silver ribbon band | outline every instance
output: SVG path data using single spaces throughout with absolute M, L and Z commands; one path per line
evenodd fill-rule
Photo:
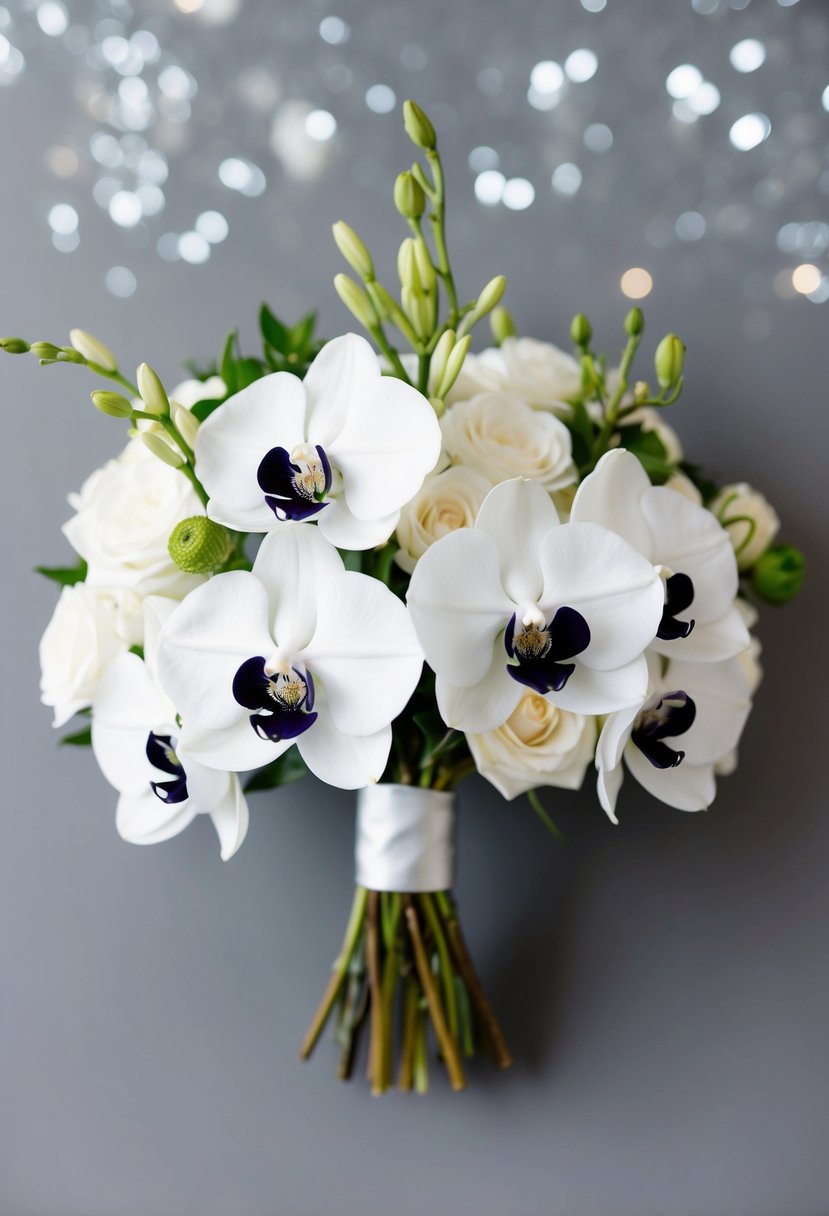
M 452 887 L 454 875 L 454 794 L 405 785 L 377 784 L 358 790 L 355 849 L 356 884 L 370 890 L 416 893 L 446 890 Z

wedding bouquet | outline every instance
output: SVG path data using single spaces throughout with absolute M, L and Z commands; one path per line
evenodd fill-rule
M 516 332 L 496 276 L 468 303 L 458 294 L 446 242 L 444 172 L 432 123 L 409 101 L 403 119 L 420 158 L 394 182 L 394 204 L 410 229 L 398 255 L 399 294 L 383 286 L 364 240 L 342 221 L 333 226 L 336 244 L 356 277 L 336 275 L 336 292 L 372 341 L 352 333 L 321 343 L 311 314 L 290 327 L 262 306 L 262 354 L 242 355 L 232 332 L 219 360 L 169 392 L 146 363 L 131 384 L 106 345 L 76 329 L 68 346 L 4 338 L 4 350 L 86 367 L 116 387 L 91 393 L 98 410 L 129 425 L 128 445 L 69 498 L 73 514 L 63 531 L 78 559 L 66 568 L 39 568 L 63 588 L 41 644 L 42 694 L 58 728 L 82 718 L 63 743 L 88 745 L 117 795 L 116 826 L 123 839 L 143 845 L 167 840 L 203 813 L 213 820 L 224 860 L 233 856 L 248 832 L 248 796 L 313 775 L 332 786 L 358 790 L 355 898 L 341 951 L 300 1053 L 308 1056 L 334 1014 L 342 1078 L 352 1073 L 360 1030 L 368 1027 L 371 1089 L 427 1089 L 431 1031 L 453 1088 L 464 1087 L 464 1059 L 481 1046 L 503 1067 L 511 1056 L 465 943 L 453 894 L 453 803 L 459 782 L 477 770 L 509 800 L 524 795 L 553 832 L 539 788 L 578 789 L 594 764 L 598 801 L 613 823 L 625 775 L 668 806 L 694 812 L 713 802 L 716 778 L 731 771 L 760 674 L 755 599 L 781 604 L 797 591 L 804 571 L 802 554 L 775 541 L 779 520 L 766 499 L 745 484 L 717 486 L 686 460 L 676 433 L 662 418 L 683 389 L 684 345 L 671 333 L 655 347 L 654 386 L 632 374 L 645 323 L 638 307 L 625 318 L 626 342 L 617 368 L 594 353 L 591 325 L 581 313 L 572 322 L 573 355 Z M 488 315 L 495 345 L 471 354 L 471 331 Z

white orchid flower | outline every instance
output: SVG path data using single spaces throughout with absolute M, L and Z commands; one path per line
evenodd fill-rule
M 609 715 L 602 730 L 596 750 L 598 800 L 613 822 L 617 822 L 615 806 L 623 780 L 623 765 L 649 793 L 666 804 L 684 811 L 706 810 L 716 793 L 715 776 L 720 762 L 735 750 L 751 708 L 750 684 L 744 665 L 738 657 L 715 663 L 666 661 L 653 654 L 649 660 L 650 680 L 648 691 L 640 704 Z
M 641 700 L 647 686 L 647 665 L 642 653 L 653 639 L 661 616 L 663 596 L 660 579 L 650 563 L 614 533 L 593 524 L 561 524 L 550 497 L 537 482 L 517 478 L 495 487 L 486 497 L 473 528 L 458 529 L 433 544 L 419 560 L 409 585 L 408 604 L 417 633 L 435 675 L 438 706 L 447 725 L 476 735 L 495 729 L 508 719 L 528 686 L 560 708 L 583 714 L 603 714 Z
M 311 365 L 304 380 L 284 371 L 268 375 L 237 393 L 206 419 L 199 429 L 195 447 L 197 472 L 210 498 L 206 513 L 215 521 L 244 532 L 267 532 L 279 528 L 282 521 L 316 520 L 328 541 L 341 548 L 359 550 L 386 542 L 396 526 L 401 508 L 413 497 L 440 457 L 441 428 L 429 401 L 406 382 L 381 375 L 380 364 L 368 341 L 349 333 L 326 344 Z
M 158 683 L 156 663 L 158 634 L 163 621 L 177 605 L 174 601 L 151 596 L 145 603 L 145 661 L 133 653 L 123 653 L 108 666 L 93 701 L 92 748 L 104 776 L 120 793 L 116 814 L 116 828 L 123 839 L 135 844 L 152 844 L 172 838 L 188 826 L 199 813 L 209 814 L 219 838 L 222 860 L 227 860 L 239 849 L 248 829 L 248 809 L 237 774 L 204 766 L 182 748 L 175 708 Z
M 596 523 L 617 533 L 653 563 L 666 584 L 664 611 L 652 649 L 665 656 L 689 661 L 712 662 L 724 660 L 741 652 L 749 643 L 749 634 L 735 603 L 738 587 L 738 571 L 730 539 L 711 512 L 665 487 L 653 487 L 637 456 L 619 449 L 606 453 L 579 487 L 571 510 L 571 521 Z
M 286 522 L 263 540 L 252 572 L 238 571 L 217 575 L 185 599 L 168 620 L 163 631 L 159 664 L 162 683 L 183 716 L 182 746 L 205 765 L 238 771 L 257 768 L 275 760 L 295 742 L 307 766 L 323 781 L 342 788 L 358 788 L 380 780 L 391 747 L 391 721 L 403 710 L 417 683 L 424 659 L 404 604 L 382 582 L 359 573 L 346 571 L 338 554 L 317 529 Z

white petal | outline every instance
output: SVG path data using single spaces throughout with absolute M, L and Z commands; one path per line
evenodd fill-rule
M 621 760 L 615 767 L 609 768 L 603 766 L 599 768 L 597 776 L 597 792 L 600 804 L 614 824 L 618 824 L 618 819 L 616 813 L 616 805 L 624 777 L 623 766 Z
M 585 617 L 591 632 L 591 643 L 579 657 L 579 663 L 601 670 L 619 667 L 641 654 L 655 636 L 662 614 L 664 602 L 663 585 L 650 562 L 619 536 L 595 524 L 570 522 L 546 534 L 541 544 L 541 562 L 544 573 L 543 604 L 549 619 L 558 607 L 566 605 L 575 609 Z
M 481 734 L 498 728 L 508 719 L 518 704 L 525 689 L 507 674 L 506 655 L 502 641 L 499 637 L 491 652 L 492 658 L 489 670 L 478 684 L 470 687 L 462 687 L 451 684 L 439 675 L 436 681 L 436 697 L 440 714 L 447 726 L 470 733 Z
M 210 812 L 211 817 L 220 842 L 220 854 L 223 861 L 229 860 L 237 851 L 243 842 L 247 833 L 249 822 L 249 810 L 238 777 L 233 776 L 226 798 Z
M 125 653 L 113 661 L 104 673 L 93 704 L 92 741 L 93 752 L 104 776 L 119 792 L 137 795 L 147 790 L 154 771 L 146 756 L 147 739 L 151 730 L 171 721 L 174 714 L 166 698 L 153 682 L 145 664 L 137 655 Z
M 376 733 L 401 713 L 413 692 L 422 670 L 423 656 L 406 606 L 383 583 L 366 575 L 352 572 L 341 574 L 330 594 L 318 601 L 316 631 L 303 656 L 313 676 L 321 678 L 329 711 L 336 727 L 351 734 L 362 736 Z
M 600 734 L 596 749 L 596 766 L 611 770 L 620 764 L 625 746 L 629 739 L 634 720 L 640 709 L 640 704 L 635 704 L 608 716 Z
M 178 606 L 179 601 L 166 597 L 153 595 L 146 598 L 143 603 L 144 627 L 143 643 L 144 657 L 148 672 L 154 683 L 159 684 L 157 664 L 157 655 L 161 631 L 163 626 Z
M 695 618 L 699 624 L 719 619 L 732 604 L 738 589 L 738 571 L 731 540 L 712 513 L 665 487 L 651 487 L 642 498 L 642 508 L 653 538 L 653 561 L 688 575 L 694 584 L 694 600 L 687 612 L 681 614 L 683 618 Z
M 250 715 L 246 710 L 234 722 L 222 728 L 214 730 L 183 725 L 178 746 L 191 763 L 195 760 L 205 767 L 222 770 L 223 774 L 248 771 L 263 767 L 284 754 L 292 744 L 293 740 L 276 743 L 258 737 L 250 722 Z
M 493 640 L 506 627 L 515 607 L 501 587 L 497 546 L 490 536 L 475 529 L 459 529 L 433 544 L 420 559 L 411 578 L 407 599 L 414 626 L 430 666 L 448 683 L 468 687 L 478 684 L 490 669 Z
M 617 449 L 607 453 L 601 458 L 593 472 L 581 483 L 574 499 L 570 517 L 572 521 L 598 524 L 616 533 L 625 539 L 639 552 L 650 558 L 652 548 L 650 528 L 642 512 L 642 497 L 652 487 L 649 478 L 638 458 L 630 452 Z
M 538 482 L 524 478 L 517 478 L 500 484 L 491 490 L 481 506 L 475 526 L 492 537 L 498 548 L 501 582 L 508 595 L 515 603 L 535 605 L 542 596 L 543 578 L 540 561 L 541 541 L 546 534 L 559 526 L 558 514 L 550 496 Z
M 207 418 L 198 430 L 195 448 L 197 474 L 212 501 L 214 509 L 248 510 L 262 505 L 263 495 L 257 479 L 257 471 L 262 459 L 273 447 L 282 446 L 289 452 L 304 439 L 305 392 L 301 381 L 291 373 L 277 372 L 256 381 L 230 398 Z
M 390 537 L 397 525 L 400 515 L 399 511 L 372 520 L 360 520 L 353 515 L 342 496 L 329 501 L 318 517 L 318 528 L 329 542 L 338 548 L 346 550 L 365 550 L 384 544 Z
M 298 749 L 309 769 L 322 781 L 342 789 L 357 789 L 378 782 L 385 768 L 391 747 L 392 735 L 391 726 L 386 727 L 374 734 L 357 738 L 343 733 L 337 729 L 329 715 L 322 711 L 314 725 L 297 740 Z
M 303 382 L 307 399 L 307 437 L 312 442 L 328 449 L 341 433 L 351 410 L 359 399 L 372 390 L 381 377 L 378 359 L 370 344 L 363 337 L 350 333 L 333 339 L 325 344 L 310 366 Z
M 732 607 L 721 619 L 709 622 L 697 622 L 689 636 L 671 641 L 655 638 L 651 645 L 652 649 L 667 657 L 681 661 L 705 663 L 715 663 L 729 659 L 743 652 L 750 644 L 750 635 L 737 607 Z
M 684 762 L 675 768 L 657 769 L 632 742 L 625 750 L 625 761 L 631 773 L 652 796 L 672 807 L 686 811 L 699 811 L 707 809 L 715 797 L 716 785 L 712 765 L 694 765 Z
M 266 589 L 253 573 L 234 571 L 216 576 L 190 593 L 169 618 L 162 631 L 158 659 L 158 669 L 163 686 L 187 725 L 219 730 L 238 719 L 240 708 L 232 693 L 233 678 L 242 662 L 258 654 L 267 658 L 274 648 L 268 628 L 269 603 Z
M 647 665 L 644 656 L 640 655 L 629 663 L 617 668 L 603 671 L 593 670 L 577 662 L 574 671 L 561 691 L 548 693 L 549 700 L 560 708 L 584 714 L 606 714 L 635 705 L 639 706 L 646 696 L 648 682 Z
M 336 550 L 315 527 L 302 523 L 285 522 L 263 540 L 253 566 L 253 574 L 267 590 L 270 606 L 272 634 L 278 648 L 288 659 L 292 659 L 307 646 L 315 631 L 319 606 L 335 598 L 344 576 L 343 562 Z
M 197 812 L 189 799 L 177 804 L 166 804 L 148 789 L 141 795 L 123 794 L 119 799 L 116 814 L 116 828 L 121 838 L 130 843 L 146 845 L 163 842 L 178 834 L 188 826 Z
M 692 765 L 715 763 L 736 748 L 751 708 L 751 701 L 745 674 L 737 658 L 724 662 L 707 664 L 687 663 L 671 663 L 662 682 L 666 690 L 684 690 L 693 700 L 696 707 L 696 716 L 690 729 L 681 736 L 666 742 L 686 753 L 686 762 Z
M 233 778 L 230 772 L 204 766 L 186 751 L 179 740 L 177 755 L 185 771 L 188 794 L 198 813 L 210 812 L 228 796 Z
M 344 496 L 350 510 L 359 518 L 368 520 L 397 511 L 412 499 L 436 464 L 441 451 L 441 430 L 433 408 L 427 399 L 411 386 L 394 377 L 378 377 L 372 385 L 367 385 L 351 403 L 344 427 L 328 451 L 332 462 L 342 474 Z
M 251 508 L 234 508 L 214 498 L 209 501 L 205 512 L 211 520 L 233 530 L 249 533 L 267 532 L 281 524 L 265 501 L 260 490 L 260 502 Z

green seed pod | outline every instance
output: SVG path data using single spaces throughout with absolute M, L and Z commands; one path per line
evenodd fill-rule
M 589 346 L 592 338 L 592 327 L 586 315 L 582 313 L 578 313 L 574 317 L 571 324 L 570 333 L 572 342 L 575 346 L 585 348 Z
M 123 419 L 132 417 L 133 408 L 130 402 L 121 394 L 115 392 L 103 390 L 98 390 L 91 393 L 91 399 L 96 408 L 106 416 Z
M 805 558 L 803 552 L 791 545 L 778 545 L 767 550 L 758 560 L 752 575 L 752 583 L 757 594 L 767 601 L 774 604 L 783 604 L 790 600 L 799 592 L 805 573 Z
M 426 196 L 421 186 L 416 180 L 410 171 L 403 171 L 396 178 L 393 195 L 396 208 L 401 215 L 408 219 L 418 219 L 423 213 L 426 206 Z
M 631 337 L 640 336 L 644 330 L 644 315 L 641 309 L 636 306 L 630 309 L 625 318 L 624 327 L 627 334 Z
M 423 110 L 412 100 L 406 100 L 403 106 L 404 127 L 409 137 L 415 145 L 425 150 L 434 150 L 437 143 L 435 129 Z
M 678 382 L 683 373 L 685 348 L 680 338 L 672 333 L 664 337 L 658 346 L 655 355 L 654 364 L 657 378 L 660 385 L 663 389 L 669 388 Z
M 229 531 L 221 525 L 199 514 L 181 521 L 174 529 L 169 539 L 168 550 L 172 559 L 181 570 L 194 574 L 211 574 L 220 568 L 228 559 L 235 545 Z
M 25 340 L 14 337 L 7 337 L 0 339 L 0 349 L 10 354 L 21 354 L 28 353 L 30 349 L 29 345 Z

